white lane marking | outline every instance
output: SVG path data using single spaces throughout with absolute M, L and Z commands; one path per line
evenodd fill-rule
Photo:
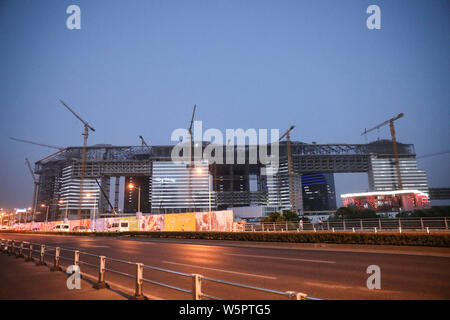
M 209 270 L 227 273 L 237 274 L 241 275 L 248 276 L 263 278 L 270 279 L 274 280 L 278 278 L 274 277 L 268 276 L 254 274 L 238 272 L 220 269 L 205 267 L 187 264 L 180 263 L 168 261 L 161 261 L 164 263 L 178 265 L 189 267 L 199 268 Z
M 105 245 L 100 245 L 90 244 L 85 245 L 90 248 L 111 248 L 111 246 Z
M 292 258 L 281 257 L 271 256 L 249 255 L 243 254 L 239 254 L 225 253 L 225 255 L 236 256 L 246 257 L 257 258 L 267 259 L 284 260 L 294 261 L 307 262 L 318 263 L 335 264 L 336 262 L 337 261 L 317 260 L 310 259 Z

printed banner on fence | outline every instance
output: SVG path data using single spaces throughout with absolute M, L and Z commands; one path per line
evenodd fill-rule
M 194 213 L 181 213 L 177 214 L 166 214 L 165 217 L 165 231 L 195 231 L 196 229 L 196 214 Z
M 16 223 L 11 226 L 13 229 L 20 230 L 45 231 L 54 231 L 56 226 L 62 224 L 69 224 L 70 231 L 85 231 L 89 230 L 102 232 L 103 231 L 115 232 L 122 231 L 214 231 L 231 231 L 233 224 L 233 212 L 230 210 L 223 211 L 178 213 L 148 215 L 144 215 L 138 219 L 134 216 L 117 217 L 109 218 L 98 218 L 93 221 L 89 219 L 59 221 L 39 222 L 20 224 Z
M 165 229 L 165 216 L 161 214 L 157 214 L 159 215 L 150 215 L 142 216 L 140 222 L 140 231 L 164 231 Z

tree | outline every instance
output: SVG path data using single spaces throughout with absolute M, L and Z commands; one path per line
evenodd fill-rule
M 268 216 L 261 219 L 261 222 L 274 222 L 293 221 L 297 221 L 300 219 L 299 218 L 295 212 L 289 211 L 284 211 L 282 215 L 278 212 L 271 212 Z
M 284 217 L 278 212 L 271 212 L 268 216 L 261 219 L 261 222 L 274 222 L 283 221 L 284 219 Z
M 412 212 L 401 212 L 396 215 L 397 218 L 408 217 L 450 217 L 450 206 L 432 206 L 431 208 L 427 209 L 421 209 L 415 210 Z
M 298 221 L 299 219 L 298 215 L 295 212 L 291 211 L 284 211 L 283 214 L 284 220 L 287 221 Z
M 347 207 L 341 207 L 339 208 L 331 219 L 331 220 L 348 219 L 359 219 L 378 218 L 378 217 L 375 211 L 370 209 L 359 209 L 355 206 L 351 205 Z

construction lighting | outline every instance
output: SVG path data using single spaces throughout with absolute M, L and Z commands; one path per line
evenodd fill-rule
M 198 174 L 202 174 L 203 173 L 203 169 L 199 167 L 197 168 L 196 169 L 196 173 Z

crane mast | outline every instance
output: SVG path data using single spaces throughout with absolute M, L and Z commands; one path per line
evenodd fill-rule
M 293 181 L 292 157 L 291 148 L 290 133 L 295 127 L 293 124 L 279 139 L 279 141 L 286 137 L 287 148 L 288 158 L 288 169 L 289 191 L 289 195 L 291 207 L 292 211 L 296 212 L 297 211 L 294 194 Z
M 390 128 L 390 131 L 392 139 L 392 144 L 395 164 L 396 168 L 398 185 L 398 189 L 403 189 L 403 187 L 400 168 L 399 161 L 398 151 L 397 148 L 396 135 L 394 123 L 397 120 L 403 117 L 404 115 L 405 114 L 401 113 L 397 115 L 397 116 L 385 121 L 374 127 L 368 130 L 365 129 L 363 133 L 360 135 L 365 135 L 370 132 L 386 125 L 389 124 Z
M 94 131 L 96 130 L 91 126 L 68 106 L 64 101 L 60 100 L 60 101 L 76 118 L 82 122 L 84 126 L 84 130 L 82 134 L 84 138 L 83 141 L 82 157 L 81 161 L 80 180 L 80 191 L 78 205 L 78 213 L 77 211 L 79 218 L 81 215 L 82 200 L 83 194 L 83 186 L 85 171 L 86 156 L 87 150 L 87 142 L 89 134 L 89 130 Z
M 192 192 L 192 178 L 193 158 L 193 143 L 192 128 L 193 126 L 196 109 L 197 105 L 194 105 L 191 119 L 190 124 L 188 131 L 190 140 L 189 141 L 189 160 L 188 169 L 189 181 L 188 194 L 190 201 L 193 201 Z M 190 205 L 191 207 L 191 202 Z M 195 203 L 194 206 L 195 208 Z
M 29 158 L 25 158 L 27 166 L 29 170 L 33 180 L 34 184 L 33 198 L 32 207 L 33 222 L 34 222 L 35 212 L 36 214 L 37 200 L 37 195 L 38 189 L 40 184 L 33 171 L 30 163 L 28 159 Z M 24 219 L 27 220 L 27 217 Z

